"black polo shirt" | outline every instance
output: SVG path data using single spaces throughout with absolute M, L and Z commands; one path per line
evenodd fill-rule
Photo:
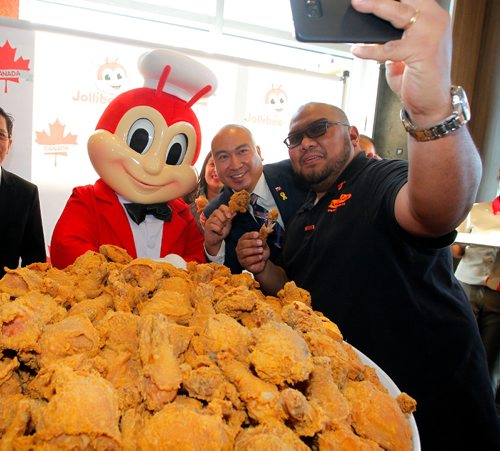
M 474 377 L 480 372 L 479 380 L 469 381 L 474 389 L 487 382 L 482 346 L 474 317 L 468 302 L 452 271 L 452 262 L 449 246 L 455 238 L 455 232 L 438 239 L 417 239 L 404 232 L 395 221 L 394 207 L 396 195 L 407 180 L 407 161 L 367 159 L 362 153 L 357 155 L 325 195 L 314 206 L 315 194 L 311 194 L 288 226 L 286 240 L 280 262 L 285 269 L 289 278 L 311 293 L 313 308 L 322 312 L 339 326 L 344 338 L 383 368 L 401 389 L 417 399 L 422 424 L 428 420 L 422 416 L 428 413 L 432 415 L 434 394 L 452 381 L 466 360 L 480 360 L 479 367 L 475 364 Z

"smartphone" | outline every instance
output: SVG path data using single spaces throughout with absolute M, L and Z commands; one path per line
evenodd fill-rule
M 352 8 L 350 0 L 290 0 L 296 38 L 300 42 L 348 43 L 384 43 L 391 40 L 396 40 L 401 38 L 403 30 L 395 28 L 388 22 L 372 14 L 361 13 Z

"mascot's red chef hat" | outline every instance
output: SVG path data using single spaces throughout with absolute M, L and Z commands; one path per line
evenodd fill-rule
M 155 49 L 140 56 L 138 63 L 139 70 L 145 79 L 144 87 L 131 90 L 121 94 L 113 100 L 105 110 L 96 126 L 96 130 L 102 129 L 114 133 L 119 122 L 125 113 L 132 108 L 138 106 L 150 106 L 161 113 L 169 125 L 181 121 L 185 121 L 191 123 L 195 129 L 197 137 L 196 150 L 191 165 L 197 161 L 201 146 L 201 135 L 199 122 L 191 108 L 200 98 L 212 95 L 217 87 L 217 80 L 215 74 L 203 64 L 183 54 L 168 49 Z

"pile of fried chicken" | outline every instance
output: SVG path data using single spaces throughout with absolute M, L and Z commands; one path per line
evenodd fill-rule
M 178 449 L 257 450 L 261 449 L 302 450 L 313 449 L 411 450 L 412 438 L 409 415 L 415 408 L 415 400 L 403 393 L 396 399 L 390 396 L 377 377 L 375 369 L 361 363 L 358 352 L 344 341 L 337 325 L 311 308 L 310 294 L 289 282 L 276 297 L 265 296 L 249 273 L 233 275 L 225 265 L 188 263 L 188 270 L 147 259 L 132 259 L 123 249 L 104 245 L 99 252 L 88 252 L 63 271 L 44 262 L 8 271 L 0 281 L 0 445 L 3 450 L 62 449 L 111 449 L 129 450 Z

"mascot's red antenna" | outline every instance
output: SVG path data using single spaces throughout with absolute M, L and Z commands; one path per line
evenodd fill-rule
M 212 89 L 212 85 L 207 85 L 201 89 L 187 102 L 186 107 L 189 108 L 208 92 Z
M 163 69 L 157 85 L 155 96 L 157 97 L 161 95 L 163 91 L 164 85 L 165 87 L 166 82 L 171 70 L 171 66 L 167 65 Z

